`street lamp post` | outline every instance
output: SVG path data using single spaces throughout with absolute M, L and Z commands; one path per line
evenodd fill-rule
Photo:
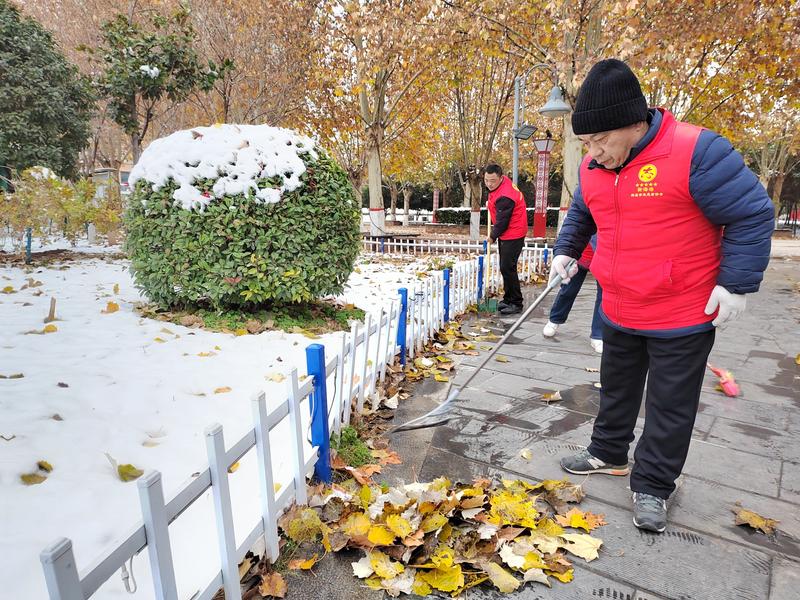
M 571 110 L 570 106 L 565 102 L 561 90 L 558 85 L 557 75 L 553 68 L 547 63 L 539 63 L 529 68 L 520 76 L 515 77 L 514 88 L 513 154 L 512 163 L 512 179 L 514 184 L 518 184 L 519 150 L 519 140 L 530 138 L 537 128 L 533 125 L 524 123 L 524 111 L 525 107 L 524 98 L 525 79 L 530 72 L 537 69 L 544 69 L 550 72 L 553 78 L 553 85 L 547 103 L 539 109 L 539 113 L 548 118 L 556 118 L 568 114 Z
M 533 140 L 538 156 L 538 165 L 536 185 L 536 192 L 534 213 L 533 238 L 542 238 L 546 237 L 546 224 L 547 202 L 549 175 L 549 157 L 555 145 L 555 141 L 550 137 Z

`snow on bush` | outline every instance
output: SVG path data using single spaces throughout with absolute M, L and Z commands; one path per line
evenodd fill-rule
M 126 216 L 127 247 L 136 284 L 153 301 L 165 307 L 204 305 L 219 309 L 233 307 L 255 307 L 267 302 L 298 302 L 341 291 L 360 248 L 358 202 L 345 172 L 312 140 L 290 130 L 266 126 L 222 125 L 181 131 L 151 143 L 129 177 L 134 190 Z

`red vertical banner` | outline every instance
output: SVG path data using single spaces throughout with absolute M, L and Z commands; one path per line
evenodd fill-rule
M 549 174 L 549 156 L 550 152 L 540 152 L 538 154 L 538 168 L 536 184 L 536 190 L 534 214 L 533 237 L 542 238 L 546 237 L 546 224 L 547 198 Z
M 438 189 L 434 189 L 433 194 L 433 207 L 432 222 L 437 224 L 437 217 L 436 213 L 439 207 L 439 203 L 440 193 Z

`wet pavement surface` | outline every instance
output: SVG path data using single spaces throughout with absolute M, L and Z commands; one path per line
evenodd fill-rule
M 679 487 L 669 502 L 669 526 L 662 535 L 642 533 L 633 526 L 628 478 L 594 475 L 581 481 L 587 494 L 580 508 L 605 515 L 608 524 L 593 533 L 605 541 L 599 559 L 587 564 L 577 559 L 575 581 L 550 588 L 531 584 L 510 595 L 483 587 L 467 592 L 470 598 L 578 599 L 663 600 L 795 600 L 800 598 L 800 367 L 794 361 L 800 350 L 800 260 L 775 258 L 771 263 L 760 293 L 749 296 L 746 314 L 718 334 L 709 362 L 733 372 L 743 391 L 739 397 L 730 399 L 715 389 L 717 379 L 709 370 L 705 379 L 693 440 Z M 558 464 L 559 457 L 587 446 L 599 403 L 599 357 L 589 346 L 589 326 L 595 291 L 593 279 L 588 278 L 566 323 L 551 340 L 540 335 L 553 297 L 547 298 L 500 352 L 509 362 L 491 362 L 457 398 L 453 419 L 445 426 L 395 436 L 391 444 L 407 462 L 383 473 L 390 484 L 445 476 L 462 482 L 480 475 L 538 480 L 565 477 Z M 427 381 L 398 410 L 398 423 L 422 414 L 444 399 L 446 385 Z M 736 503 L 780 522 L 777 535 L 771 538 L 734 524 L 733 509 Z M 482 315 L 471 320 L 502 335 L 514 319 Z M 483 356 L 460 360 L 454 386 L 465 380 Z M 543 396 L 559 390 L 562 400 L 548 404 Z M 645 418 L 643 406 L 635 432 L 638 437 Z M 527 288 L 526 293 L 531 301 L 542 289 Z M 519 455 L 524 448 L 532 450 L 530 461 Z

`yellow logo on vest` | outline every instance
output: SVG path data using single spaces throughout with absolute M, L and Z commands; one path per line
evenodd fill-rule
M 638 175 L 640 181 L 645 182 L 651 182 L 657 175 L 657 169 L 655 165 L 651 164 L 647 164 L 640 168 Z
M 639 169 L 638 176 L 640 181 L 635 184 L 636 191 L 630 195 L 633 197 L 658 197 L 663 195 L 663 193 L 657 191 L 658 183 L 654 181 L 658 172 L 656 166 L 652 164 L 646 164 Z

